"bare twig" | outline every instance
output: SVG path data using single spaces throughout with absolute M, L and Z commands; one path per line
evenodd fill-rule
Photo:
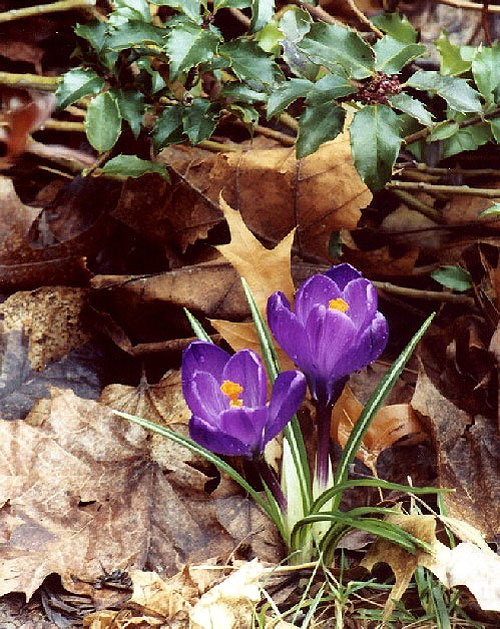
M 0 84 L 12 86 L 20 88 L 34 89 L 44 91 L 56 91 L 59 81 L 59 77 L 49 77 L 32 74 L 17 74 L 0 71 Z
M 9 10 L 0 14 L 0 23 L 2 23 L 43 14 L 78 9 L 89 9 L 95 8 L 96 0 L 61 0 L 51 3 Z
M 483 5 L 467 0 L 435 0 L 440 4 L 445 4 L 453 7 L 466 9 L 483 11 Z M 500 13 L 500 6 L 488 6 L 487 11 L 491 13 Z
M 404 167 L 403 171 L 406 176 L 407 173 L 418 172 L 426 173 L 430 175 L 438 175 L 442 177 L 452 175 L 459 175 L 463 177 L 492 176 L 500 176 L 500 170 L 491 168 L 477 169 L 468 169 L 459 167 L 453 168 L 432 167 L 428 166 L 424 163 L 420 163 L 413 165 Z
M 377 37 L 382 38 L 383 34 L 367 17 L 356 5 L 354 0 L 345 0 L 346 4 L 348 5 L 350 9 L 356 16 L 360 22 L 368 27 Z
M 438 223 L 443 223 L 443 218 L 440 212 L 408 192 L 401 190 L 392 190 L 393 194 L 399 198 L 408 206 L 434 221 Z
M 296 0 L 296 4 L 305 10 L 309 12 L 312 17 L 326 23 L 333 24 L 337 24 L 339 20 L 337 20 L 320 6 L 314 6 L 307 3 Z
M 240 10 L 235 8 L 229 8 L 229 12 L 247 29 L 249 28 L 251 24 L 251 20 Z
M 456 294 L 445 291 L 437 291 L 423 290 L 400 286 L 385 282 L 373 281 L 372 283 L 379 289 L 391 294 L 417 299 L 435 301 L 460 303 L 473 306 L 475 302 L 473 298 L 469 296 Z
M 386 188 L 393 190 L 404 190 L 426 192 L 430 194 L 465 195 L 482 197 L 487 198 L 500 198 L 500 189 L 480 188 L 473 188 L 466 185 L 460 185 L 456 186 L 452 185 L 429 184 L 425 182 L 410 182 L 392 180 L 386 184 Z

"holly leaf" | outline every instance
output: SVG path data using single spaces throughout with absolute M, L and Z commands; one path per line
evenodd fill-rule
M 154 173 L 158 174 L 167 180 L 170 180 L 167 170 L 164 164 L 141 159 L 134 155 L 127 155 L 121 154 L 116 156 L 107 162 L 102 169 L 102 174 L 115 175 L 119 175 L 136 178 L 148 173 Z
M 293 78 L 278 86 L 270 95 L 267 105 L 267 117 L 268 119 L 280 113 L 288 107 L 293 102 L 299 98 L 305 97 L 314 85 L 312 82 L 305 79 Z
M 275 80 L 275 73 L 280 70 L 271 57 L 266 54 L 255 42 L 239 40 L 236 41 L 226 42 L 219 47 L 219 54 L 228 60 L 232 69 L 238 78 L 243 81 L 252 79 L 257 80 L 265 84 L 273 84 Z
M 165 46 L 165 50 L 169 56 L 170 62 L 169 73 L 172 80 L 176 79 L 180 73 L 185 72 L 202 63 L 208 63 L 213 57 L 216 52 L 220 38 L 213 32 L 202 28 L 192 22 L 185 20 L 177 24 L 169 31 Z
M 342 67 L 351 78 L 362 79 L 371 75 L 374 68 L 374 54 L 372 48 L 362 40 L 360 36 L 351 29 L 335 24 L 315 23 L 297 46 L 315 63 L 322 64 L 333 72 L 338 71 L 338 66 Z
M 343 129 L 346 113 L 343 107 L 329 103 L 325 103 L 318 105 L 309 105 L 305 110 L 299 120 L 299 131 L 296 146 L 297 158 L 302 158 L 315 152 L 324 142 L 335 139 Z
M 141 20 L 148 23 L 151 22 L 151 14 L 146 0 L 112 0 L 115 7 L 115 11 L 129 20 Z
M 312 80 L 316 77 L 319 67 L 316 63 L 311 63 L 306 56 L 297 46 L 304 36 L 310 29 L 313 22 L 311 17 L 307 11 L 295 6 L 289 6 L 280 19 L 278 23 L 279 29 L 283 33 L 284 37 L 281 43 L 283 51 L 282 55 L 284 60 L 295 75 Z
M 456 265 L 445 265 L 436 270 L 431 273 L 431 277 L 440 284 L 445 287 L 458 292 L 463 292 L 473 288 L 472 279 L 470 273 L 461 267 Z
M 117 102 L 120 112 L 122 118 L 127 121 L 132 131 L 135 138 L 137 139 L 140 133 L 144 111 L 144 96 L 141 92 L 120 90 L 116 89 L 117 90 L 110 90 L 110 92 Z
M 416 43 L 418 36 L 418 32 L 409 21 L 408 18 L 397 13 L 382 13 L 372 17 L 371 20 L 379 29 L 396 39 L 402 42 L 411 43 Z
M 440 72 L 444 75 L 459 75 L 469 71 L 472 63 L 472 58 L 465 59 L 462 55 L 463 49 L 465 47 L 455 45 L 450 41 L 446 33 L 443 31 L 435 42 L 435 45 L 439 52 L 440 56 Z
M 453 109 L 460 112 L 481 112 L 482 108 L 479 95 L 477 91 L 470 87 L 466 80 L 450 76 L 444 76 L 435 71 L 427 71 L 419 70 L 409 78 L 406 84 L 411 87 L 434 94 L 436 94 L 445 99 L 448 105 Z
M 392 106 L 418 120 L 422 125 L 427 126 L 432 125 L 433 117 L 431 113 L 426 109 L 422 102 L 403 92 L 389 96 L 388 100 Z
M 171 7 L 183 13 L 190 19 L 197 24 L 201 24 L 202 20 L 200 13 L 200 4 L 199 0 L 150 0 L 152 4 Z
M 382 188 L 392 175 L 392 169 L 399 152 L 402 139 L 400 133 L 398 117 L 390 107 L 383 105 L 369 105 L 355 113 L 350 128 L 351 145 L 355 164 L 361 177 L 371 190 L 375 191 Z
M 110 31 L 107 42 L 107 46 L 111 49 L 117 51 L 152 43 L 162 47 L 164 43 L 165 30 L 155 26 L 138 21 L 127 21 L 118 26 L 114 26 Z
M 475 82 L 480 92 L 488 103 L 493 103 L 495 100 L 494 93 L 500 84 L 500 43 L 496 41 L 489 47 L 484 47 L 480 48 L 472 62 L 472 71 Z
M 330 102 L 339 98 L 347 96 L 358 91 L 353 86 L 345 75 L 335 74 L 327 74 L 316 82 L 306 97 L 306 103 L 310 105 L 318 105 Z
M 442 156 L 443 159 L 465 151 L 473 151 L 485 144 L 492 139 L 492 128 L 488 122 L 484 122 L 469 127 L 461 128 L 443 143 Z
M 121 116 L 117 101 L 109 92 L 105 92 L 98 95 L 91 101 L 88 107 L 84 124 L 88 140 L 92 147 L 99 152 L 107 151 L 111 149 L 117 141 L 121 131 Z
M 200 98 L 193 100 L 190 106 L 183 109 L 182 120 L 184 133 L 186 134 L 193 145 L 197 144 L 204 140 L 209 138 L 214 132 L 217 122 L 217 115 L 212 109 L 212 105 L 210 101 Z
M 64 74 L 55 94 L 57 108 L 64 109 L 79 99 L 89 95 L 94 95 L 101 91 L 104 85 L 104 80 L 93 71 L 88 69 L 80 68 L 75 68 Z
M 379 71 L 388 74 L 398 74 L 402 68 L 415 59 L 421 56 L 427 51 L 424 45 L 413 43 L 409 44 L 399 41 L 391 36 L 387 35 L 377 41 L 373 47 L 376 55 L 375 68 Z
M 252 18 L 250 31 L 255 32 L 261 29 L 271 21 L 274 14 L 274 0 L 251 0 Z
M 182 117 L 184 109 L 181 105 L 173 105 L 165 108 L 157 119 L 153 129 L 153 140 L 154 146 L 157 151 L 161 148 L 176 143 L 182 142 L 184 138 L 182 131 L 183 130 Z

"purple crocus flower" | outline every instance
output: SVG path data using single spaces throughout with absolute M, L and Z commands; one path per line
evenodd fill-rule
M 289 371 L 279 374 L 273 385 L 270 401 L 266 404 L 267 390 L 266 372 L 258 355 L 251 350 L 242 350 L 231 356 L 216 345 L 202 341 L 193 341 L 184 352 L 182 362 L 182 383 L 184 396 L 192 414 L 189 426 L 191 439 L 214 453 L 252 458 L 262 453 L 266 444 L 278 434 L 290 420 L 302 402 L 306 391 L 306 381 L 304 375 L 298 371 Z
M 275 293 L 268 299 L 267 312 L 268 323 L 278 343 L 307 377 L 311 393 L 314 399 L 324 406 L 336 401 L 349 375 L 373 362 L 385 348 L 388 332 L 386 319 L 377 309 L 377 295 L 375 287 L 349 264 L 342 264 L 332 268 L 324 274 L 317 274 L 306 280 L 298 290 L 295 299 L 295 313 L 287 299 L 280 291 Z

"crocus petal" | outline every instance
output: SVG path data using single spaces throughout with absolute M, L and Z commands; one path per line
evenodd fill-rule
M 316 374 L 327 380 L 335 379 L 337 372 L 339 377 L 345 376 L 344 361 L 349 352 L 356 335 L 356 331 L 353 323 L 347 315 L 337 310 L 331 310 L 318 305 L 311 312 L 307 322 L 306 331 L 310 344 L 310 349 Z
M 221 430 L 226 434 L 248 445 L 252 451 L 258 450 L 261 443 L 265 425 L 268 417 L 268 411 L 267 407 L 253 408 L 237 407 L 233 407 L 221 414 Z
M 289 303 L 285 296 L 280 292 L 276 292 L 268 298 L 267 309 L 267 317 L 269 326 L 276 340 L 282 348 L 288 355 L 295 364 L 305 371 L 307 370 L 309 351 L 308 344 L 304 328 L 298 321 L 294 313 L 291 312 Z
M 220 388 L 220 384 L 211 373 L 203 372 L 196 372 L 190 380 L 186 382 L 184 389 L 184 396 L 187 404 L 193 414 L 199 416 L 207 422 L 216 427 L 219 423 L 219 417 L 221 413 L 229 407 L 229 399 L 222 392 Z
M 189 425 L 189 431 L 191 439 L 197 443 L 210 451 L 222 455 L 251 457 L 251 450 L 248 445 L 229 435 L 222 433 L 206 422 L 200 417 L 192 415 Z
M 220 381 L 224 367 L 230 358 L 229 354 L 217 346 L 211 343 L 203 341 L 193 341 L 186 349 L 183 353 L 182 360 L 182 378 L 183 390 L 186 383 L 190 381 L 194 373 L 198 371 L 206 371 L 211 373 L 216 379 Z
M 275 437 L 282 430 L 295 414 L 302 403 L 306 392 L 306 380 L 304 375 L 298 371 L 287 371 L 279 374 L 274 382 L 271 397 L 269 408 L 269 416 L 266 424 L 264 436 L 264 442 L 266 443 Z
M 318 274 L 311 277 L 304 282 L 298 290 L 295 299 L 295 313 L 299 322 L 305 325 L 309 314 L 312 308 L 316 305 L 323 305 L 327 307 L 330 300 L 338 299 L 342 294 L 335 282 L 325 275 Z
M 330 278 L 336 283 L 340 290 L 344 290 L 345 286 L 350 282 L 361 277 L 361 273 L 349 264 L 345 263 L 331 267 L 328 271 L 323 274 Z
M 240 397 L 245 407 L 252 407 L 265 405 L 267 394 L 267 382 L 266 373 L 259 356 L 251 350 L 243 350 L 238 352 L 229 359 L 223 371 L 222 380 L 229 380 L 239 384 L 243 387 L 243 391 Z
M 343 293 L 344 300 L 348 303 L 349 307 L 346 313 L 353 322 L 358 331 L 363 328 L 371 322 L 377 309 L 378 300 L 376 290 L 372 283 L 362 277 L 349 283 L 346 287 Z
M 384 349 L 386 345 L 388 337 L 388 331 L 387 322 L 384 316 L 378 311 L 370 326 L 366 327 L 362 334 L 357 337 L 353 350 L 346 358 L 346 366 L 350 373 L 359 370 L 375 361 Z

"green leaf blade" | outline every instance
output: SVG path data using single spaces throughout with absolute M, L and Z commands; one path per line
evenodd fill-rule
M 299 131 L 296 146 L 297 159 L 300 159 L 315 152 L 324 142 L 335 139 L 342 130 L 344 125 L 346 112 L 343 107 L 329 103 L 307 107 L 299 120 Z
M 165 48 L 170 60 L 170 77 L 173 81 L 181 74 L 200 64 L 209 62 L 215 55 L 220 39 L 216 34 L 208 30 L 203 29 L 197 25 L 191 22 L 186 21 L 178 24 L 170 30 L 165 43 Z
M 482 108 L 478 92 L 469 86 L 466 80 L 450 76 L 444 76 L 434 71 L 427 71 L 419 70 L 409 78 L 406 84 L 419 90 L 427 91 L 432 94 L 436 94 L 444 98 L 451 108 L 462 113 L 471 112 L 477 113 L 482 111 Z
M 305 79 L 292 78 L 278 86 L 278 88 L 272 92 L 268 100 L 267 107 L 267 119 L 268 119 L 280 113 L 288 107 L 293 102 L 299 98 L 307 96 L 308 92 L 312 89 L 314 85 L 312 82 Z
M 388 97 L 388 99 L 391 105 L 402 112 L 407 114 L 414 118 L 424 126 L 430 126 L 433 122 L 433 116 L 425 107 L 422 102 L 403 92 L 399 94 L 395 94 Z
M 75 68 L 64 74 L 55 94 L 57 108 L 64 109 L 79 99 L 89 95 L 94 95 L 101 91 L 105 83 L 103 79 L 98 75 L 94 71 L 82 68 Z
M 158 174 L 168 181 L 170 180 L 167 170 L 165 165 L 160 163 L 141 159 L 134 155 L 129 155 L 121 154 L 116 156 L 107 162 L 102 169 L 103 174 L 114 175 L 119 175 L 127 177 L 137 178 L 149 173 L 153 173 Z
M 88 140 L 92 147 L 99 152 L 108 151 L 114 146 L 121 132 L 121 117 L 118 105 L 116 99 L 108 92 L 104 92 L 95 97 L 90 103 L 88 107 L 84 124 Z
M 377 70 L 386 74 L 398 74 L 402 68 L 415 59 L 426 53 L 426 46 L 418 44 L 408 44 L 397 40 L 389 35 L 386 35 L 373 46 L 376 56 L 375 67 Z
M 383 105 L 369 105 L 355 113 L 350 128 L 351 145 L 355 164 L 360 176 L 370 189 L 374 191 L 382 189 L 392 175 L 392 169 L 399 152 L 402 140 L 400 133 L 398 117 L 390 107 Z
M 457 265 L 445 265 L 431 273 L 431 277 L 440 284 L 445 287 L 458 292 L 465 292 L 473 287 L 472 278 L 469 272 Z

